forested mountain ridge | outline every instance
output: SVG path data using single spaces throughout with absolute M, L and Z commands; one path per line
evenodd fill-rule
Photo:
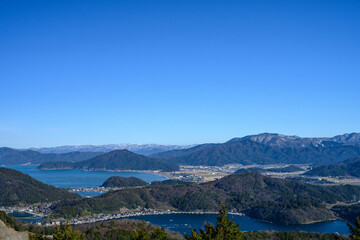
M 275 147 L 286 148 L 290 147 L 291 148 L 299 148 L 313 146 L 334 146 L 345 145 L 360 146 L 360 133 L 347 133 L 342 135 L 338 135 L 333 137 L 304 137 L 304 138 L 297 136 L 292 136 L 275 133 L 262 133 L 255 135 L 251 135 L 240 138 L 234 138 L 228 141 L 227 143 L 235 142 L 244 140 L 248 139 L 252 141 L 264 144 L 270 146 Z
M 329 138 L 303 138 L 296 136 L 292 136 L 284 135 L 276 133 L 262 133 L 260 134 L 234 138 L 224 143 L 210 143 L 200 144 L 192 147 L 188 147 L 184 149 L 179 149 L 161 152 L 153 154 L 151 155 L 158 158 L 166 158 L 179 157 L 183 156 L 202 150 L 214 147 L 225 144 L 230 144 L 243 141 L 248 140 L 262 144 L 272 147 L 285 148 L 294 148 L 317 147 L 344 146 L 360 146 L 360 133 L 354 133 L 339 135 Z
M 234 138 L 224 143 L 211 143 L 196 145 L 192 147 L 188 146 L 145 144 L 106 145 L 96 146 L 89 145 L 79 146 L 65 146 L 57 148 L 34 148 L 46 152 L 57 152 L 55 153 L 41 153 L 30 150 L 17 150 L 4 147 L 0 149 L 0 165 L 16 165 L 29 163 L 34 164 L 40 164 L 46 162 L 75 162 L 88 160 L 97 156 L 103 154 L 102 149 L 107 152 L 115 148 L 130 148 L 127 150 L 142 151 L 147 154 L 156 153 L 149 156 L 150 158 L 165 159 L 169 162 L 177 164 L 204 165 L 222 165 L 230 163 L 251 164 L 265 164 L 282 163 L 293 164 L 297 163 L 302 164 L 319 164 L 334 163 L 360 156 L 360 133 L 353 133 L 340 135 L 329 138 L 303 138 L 296 136 L 288 136 L 274 133 L 261 133 L 263 134 L 252 135 L 239 138 Z M 66 152 L 70 150 L 81 150 L 81 152 Z M 97 152 L 83 152 L 92 149 Z M 176 150 L 166 151 L 170 149 Z
M 71 169 L 94 170 L 152 170 L 175 171 L 179 169 L 179 168 L 176 164 L 168 163 L 165 161 L 157 159 L 147 157 L 142 155 L 136 154 L 126 150 L 116 150 L 111 152 L 100 155 L 88 160 L 73 163 L 59 162 L 51 162 L 45 163 L 39 166 L 38 169 Z
M 341 143 L 329 144 L 328 141 L 316 145 L 312 144 L 298 146 L 291 144 L 272 144 L 271 141 L 260 140 L 256 141 L 250 137 L 234 139 L 221 144 L 209 144 L 199 145 L 188 149 L 172 151 L 151 155 L 153 157 L 161 159 L 165 159 L 170 162 L 189 165 L 212 165 L 221 166 L 227 164 L 234 164 L 234 163 L 246 165 L 253 164 L 321 164 L 338 162 L 355 157 L 360 156 L 360 146 L 352 144 L 348 145 Z
M 307 184 L 292 180 L 270 178 L 257 173 L 245 173 L 241 174 L 233 174 L 216 181 L 200 184 L 178 185 L 173 186 L 167 185 L 159 185 L 151 186 L 135 189 L 125 189 L 104 194 L 98 197 L 67 202 L 60 203 L 54 208 L 53 217 L 72 217 L 105 212 L 110 212 L 117 211 L 123 207 L 133 209 L 140 207 L 159 209 L 170 209 L 182 211 L 192 211 L 196 210 L 207 211 L 217 211 L 222 202 L 226 202 L 227 206 L 231 209 L 247 213 L 249 216 L 260 219 L 285 224 L 298 224 L 335 219 L 335 217 L 331 211 L 325 207 L 324 203 L 334 203 L 338 201 L 351 201 L 356 195 L 356 199 L 360 199 L 360 187 L 352 186 L 324 187 Z

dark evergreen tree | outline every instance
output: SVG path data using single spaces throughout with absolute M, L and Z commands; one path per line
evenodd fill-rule
M 351 234 L 350 235 L 351 239 L 358 240 L 360 240 L 360 216 L 358 217 L 357 218 L 355 222 L 353 227 L 351 224 L 347 223 L 348 227 L 349 225 L 350 232 Z
M 155 229 L 153 233 L 151 235 L 151 239 L 156 240 L 164 240 L 168 239 L 167 234 L 166 236 L 165 229 L 163 228 L 159 228 Z
M 191 231 L 191 235 L 185 234 L 185 239 L 188 240 L 243 240 L 243 235 L 239 228 L 241 226 L 238 224 L 236 224 L 228 218 L 227 214 L 228 215 L 226 207 L 224 203 L 222 203 L 221 209 L 217 218 L 217 222 L 215 227 L 212 223 L 206 224 L 204 228 L 199 229 L 199 233 L 193 229 Z
M 68 223 L 64 224 L 61 224 L 59 228 L 59 226 L 56 226 L 55 232 L 53 235 L 53 239 L 56 240 L 85 240 L 85 234 L 83 234 L 79 231 L 75 229 Z
M 150 240 L 150 237 L 146 229 L 145 228 L 145 224 L 143 224 L 137 232 L 136 230 L 134 231 L 135 235 L 134 240 Z
M 156 228 L 150 235 L 149 230 L 150 229 L 146 229 L 145 224 L 146 223 L 143 223 L 139 230 L 136 231 L 135 229 L 134 234 L 135 235 L 134 240 L 166 240 L 170 239 L 165 232 L 165 229 L 163 228 Z

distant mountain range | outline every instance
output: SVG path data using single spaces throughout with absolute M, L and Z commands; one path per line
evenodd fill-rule
M 215 165 L 220 166 L 225 164 L 238 163 L 246 165 L 251 164 L 308 164 L 331 163 L 339 162 L 354 157 L 360 156 L 360 134 L 356 133 L 340 135 L 330 138 L 302 138 L 295 136 L 289 136 L 278 134 L 265 133 L 241 138 L 235 138 L 221 144 L 204 144 L 189 148 L 180 150 L 175 150 L 149 155 L 152 157 L 163 159 L 173 163 L 195 165 Z
M 72 152 L 60 154 L 55 154 L 51 153 L 45 154 L 30 150 L 18 150 L 10 148 L 4 147 L 0 147 L 0 165 L 10 165 L 33 164 L 40 164 L 45 162 L 54 161 L 59 161 L 74 162 L 79 161 L 86 160 L 99 155 L 103 153 L 97 152 Z
M 291 136 L 273 133 L 264 133 L 262 134 L 246 136 L 242 138 L 237 138 L 231 139 L 228 143 L 234 142 L 241 141 L 248 139 L 255 142 L 261 143 L 265 145 L 273 147 L 288 148 L 298 148 L 315 146 L 318 147 L 327 147 L 332 146 L 347 145 L 360 146 L 360 133 L 354 133 L 339 135 L 333 137 L 327 138 L 303 138 L 296 136 Z
M 43 152 L 42 153 L 31 150 L 18 150 L 7 148 L 0 148 L 0 165 L 12 165 L 29 163 L 36 164 L 47 162 L 76 162 L 91 159 L 104 153 L 109 152 L 113 149 L 127 148 L 128 151 L 133 151 L 138 154 L 142 153 L 153 159 L 161 159 L 163 163 L 165 162 L 177 165 L 181 164 L 198 165 L 220 166 L 233 163 L 246 165 L 253 164 L 327 164 L 340 162 L 352 158 L 360 156 L 360 133 L 355 133 L 340 135 L 329 138 L 303 138 L 296 136 L 289 136 L 278 134 L 264 133 L 262 134 L 246 136 L 241 138 L 234 138 L 224 143 L 210 143 L 191 146 L 165 145 L 147 144 L 143 145 L 139 144 L 91 145 L 68 146 L 49 148 L 33 148 Z M 70 164 L 63 164 L 63 168 L 71 168 Z M 45 152 L 65 152 L 67 153 L 44 153 Z M 66 152 L 76 150 L 77 152 Z M 57 163 L 59 167 L 62 164 Z
M 291 136 L 274 133 L 261 133 L 263 134 L 251 135 L 240 138 L 233 138 L 226 143 L 241 141 L 246 139 L 274 147 L 299 147 L 322 146 L 348 145 L 360 146 L 360 133 L 353 133 L 340 135 L 329 138 L 303 138 L 296 136 Z M 57 153 L 80 152 L 109 152 L 115 150 L 120 150 L 125 149 L 138 154 L 147 155 L 174 150 L 179 150 L 191 148 L 198 145 L 173 145 L 151 144 L 132 144 L 124 143 L 122 144 L 92 145 L 71 145 L 51 147 L 34 147 L 29 149 L 35 151 L 42 153 Z M 202 144 L 198 146 L 211 146 L 217 144 Z
M 125 143 L 123 144 L 118 144 L 96 145 L 72 145 L 52 147 L 34 147 L 29 149 L 32 150 L 37 151 L 41 153 L 57 153 L 80 152 L 109 152 L 115 150 L 121 150 L 125 149 L 138 154 L 147 155 L 167 151 L 188 148 L 195 145 L 172 145 L 150 144 L 129 144 Z
M 134 153 L 127 150 L 115 150 L 108 153 L 102 154 L 91 159 L 77 162 L 47 162 L 42 164 L 37 168 L 42 170 L 57 169 L 71 169 L 94 170 L 151 170 L 174 171 L 179 170 L 179 166 L 176 164 L 169 163 L 162 160 L 152 158 Z

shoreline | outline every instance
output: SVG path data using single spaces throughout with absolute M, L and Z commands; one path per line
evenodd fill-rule
M 181 214 L 195 214 L 199 215 L 204 214 L 212 214 L 216 215 L 220 214 L 217 212 L 191 211 L 188 212 L 184 211 L 178 211 L 158 210 L 160 211 L 152 210 L 154 211 L 142 212 L 135 212 L 137 211 L 131 212 L 120 213 L 106 214 L 98 214 L 94 216 L 85 217 L 82 219 L 70 219 L 70 224 L 76 225 L 79 224 L 85 224 L 99 222 L 107 221 L 126 218 L 136 217 L 141 216 L 160 215 Z M 53 219 L 50 223 L 41 224 L 47 226 L 52 226 L 61 222 L 57 219 Z M 228 212 L 228 215 L 232 215 L 245 216 L 245 214 L 243 213 L 238 213 Z
M 163 215 L 178 214 L 186 214 L 207 215 L 205 214 L 212 215 L 216 215 L 220 214 L 217 212 L 205 211 L 207 212 L 201 211 L 180 211 L 158 210 L 160 211 L 152 210 L 154 211 L 140 212 L 135 211 L 133 212 L 116 213 L 108 214 L 99 214 L 92 216 L 84 217 L 80 219 L 70 219 L 70 224 L 74 225 L 81 224 L 86 224 L 99 222 L 108 221 L 119 219 L 130 218 L 134 217 Z M 338 218 L 332 219 L 321 221 L 312 221 L 300 224 L 294 224 L 286 225 L 279 223 L 264 220 L 255 218 L 251 218 L 244 213 L 238 212 L 240 213 L 234 212 L 228 212 L 228 215 L 241 216 L 247 217 L 251 219 L 259 221 L 276 225 L 288 226 L 297 225 L 309 225 L 317 223 L 325 222 L 340 221 L 346 221 Z M 40 225 L 48 226 L 52 226 L 56 224 L 60 224 L 60 222 L 64 222 L 64 219 L 60 220 L 61 219 L 54 219 L 49 223 L 45 223 Z
M 41 171 L 45 171 L 64 170 L 77 170 L 93 172 L 99 171 L 110 172 L 131 172 L 146 173 L 164 177 L 167 178 L 164 180 L 171 179 L 169 174 L 166 172 L 163 173 L 159 170 L 118 170 L 100 169 L 86 170 L 82 169 L 68 168 L 55 168 L 37 169 L 36 167 L 36 170 Z
M 182 214 L 205 215 L 217 215 L 220 213 L 213 211 L 185 211 L 163 210 L 147 210 L 143 211 L 135 211 L 112 213 L 101 213 L 90 216 L 85 216 L 78 219 L 76 218 L 69 219 L 71 225 L 83 224 L 87 224 L 112 220 L 128 218 L 146 216 L 168 215 L 175 214 Z M 2 210 L 8 213 L 13 212 L 24 212 L 33 215 L 25 218 L 28 219 L 37 219 L 41 220 L 33 223 L 38 225 L 49 226 L 59 225 L 61 223 L 66 221 L 66 219 L 60 218 L 50 219 L 46 222 L 42 222 L 42 220 L 46 219 L 51 213 L 45 214 L 41 213 L 31 212 L 27 210 L 17 208 L 19 209 L 10 209 L 13 211 L 7 211 L 3 208 Z M 228 212 L 228 215 L 241 216 L 248 217 L 248 218 L 267 223 L 278 225 L 288 226 L 295 225 L 308 225 L 318 223 L 336 221 L 346 221 L 337 217 L 330 219 L 326 220 L 310 221 L 304 223 L 285 225 L 283 224 L 256 218 L 249 217 L 245 213 L 241 212 Z

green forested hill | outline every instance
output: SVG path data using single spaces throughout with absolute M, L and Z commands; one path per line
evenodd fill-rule
M 75 169 L 92 170 L 152 170 L 175 171 L 179 169 L 179 168 L 176 164 L 168 163 L 165 161 L 157 159 L 147 157 L 142 155 L 136 154 L 126 150 L 116 150 L 108 153 L 103 154 L 88 160 L 73 163 L 59 162 L 53 162 L 45 163 L 39 166 L 38 169 L 67 169 L 71 168 Z
M 360 217 L 360 203 L 356 203 L 358 204 L 346 205 L 344 205 L 334 206 L 332 209 L 338 216 L 349 221 L 350 222 L 355 222 L 356 218 L 359 217 Z
M 73 169 L 75 165 L 75 163 L 71 162 L 67 162 L 62 161 L 58 162 L 48 162 L 42 163 L 39 167 L 38 165 L 37 169 L 42 170 L 51 170 L 55 169 L 59 170 L 68 169 Z
M 133 153 L 127 150 L 117 150 L 98 156 L 89 160 L 76 163 L 75 167 L 79 169 L 90 170 L 100 169 L 117 170 L 158 170 L 171 171 L 178 170 L 177 166 L 157 159 L 153 159 L 145 156 Z
M 102 187 L 128 187 L 145 186 L 150 184 L 146 182 L 141 179 L 134 177 L 125 177 L 117 176 L 113 176 L 109 178 L 103 183 Z
M 360 157 L 356 157 L 358 158 L 353 158 L 336 164 L 332 164 L 320 166 L 313 169 L 305 173 L 306 175 L 311 176 L 334 176 L 351 177 L 355 177 L 359 178 L 360 176 Z
M 308 223 L 314 221 L 323 221 L 335 218 L 332 212 L 325 208 L 324 203 L 334 203 L 337 201 L 347 201 L 352 200 L 355 195 L 359 200 L 360 196 L 360 187 L 349 186 L 339 187 L 324 187 L 307 184 L 292 180 L 279 179 L 267 177 L 256 173 L 244 173 L 242 174 L 233 174 L 216 181 L 200 184 L 182 185 L 168 186 L 170 185 L 150 186 L 138 189 L 126 189 L 107 193 L 95 198 L 59 203 L 54 210 L 54 216 L 60 216 L 71 217 L 96 213 L 117 211 L 122 207 L 133 209 L 140 207 L 159 209 L 171 209 L 185 211 L 197 210 L 210 211 L 217 211 L 222 201 L 226 202 L 229 208 L 248 213 L 252 217 L 264 220 L 288 224 L 293 224 Z
M 81 197 L 77 194 L 71 193 L 63 189 L 60 189 L 40 182 L 36 180 L 28 175 L 12 169 L 0 168 L 0 206 L 6 206 L 15 205 L 21 203 L 29 204 L 43 202 L 50 202 L 59 200 L 72 199 L 80 199 Z

